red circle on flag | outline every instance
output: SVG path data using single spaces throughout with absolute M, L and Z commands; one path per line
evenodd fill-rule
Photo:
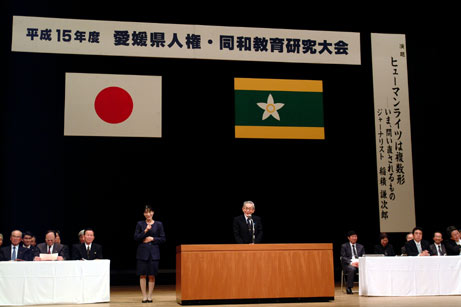
M 95 100 L 95 110 L 99 117 L 105 122 L 113 124 L 117 124 L 122 122 L 129 118 L 132 112 L 133 108 L 133 101 L 129 93 L 123 89 L 119 87 L 108 87 L 100 91 Z

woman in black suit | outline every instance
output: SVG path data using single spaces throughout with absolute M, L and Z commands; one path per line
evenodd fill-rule
M 389 245 L 389 240 L 387 234 L 385 233 L 380 233 L 380 244 L 374 246 L 374 253 L 377 254 L 382 254 L 386 256 L 395 256 L 395 252 L 393 247 L 390 243 Z
M 145 220 L 137 222 L 134 238 L 139 244 L 137 248 L 136 259 L 137 257 L 137 275 L 140 276 L 140 287 L 142 292 L 143 298 L 142 302 L 145 303 L 152 302 L 152 294 L 155 284 L 155 276 L 157 276 L 160 257 L 159 243 L 160 244 L 164 243 L 166 239 L 162 222 L 156 221 L 153 220 L 154 211 L 151 206 L 146 205 L 144 209 L 144 214 Z M 148 288 L 146 292 L 146 287 L 147 275 L 148 277 Z

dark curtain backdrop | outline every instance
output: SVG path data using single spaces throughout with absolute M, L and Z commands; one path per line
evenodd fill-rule
M 264 223 L 264 241 L 268 243 L 309 242 L 333 242 L 336 259 L 347 230 L 354 228 L 368 251 L 378 240 L 379 230 L 370 32 L 406 33 L 417 225 L 424 226 L 426 239 L 432 238 L 430 232 L 453 224 L 461 226 L 459 215 L 449 214 L 460 205 L 452 200 L 456 196 L 453 182 L 447 174 L 456 169 L 455 152 L 446 140 L 457 131 L 450 118 L 453 114 L 442 94 L 452 92 L 441 88 L 441 64 L 447 53 L 441 54 L 438 39 L 445 25 L 426 17 L 432 14 L 412 16 L 409 9 L 394 17 L 392 8 L 377 12 L 333 7 L 302 9 L 296 7 L 247 9 L 243 7 L 202 7 L 131 3 L 103 5 L 45 2 L 36 4 L 8 1 L 2 4 L 2 69 L 4 76 L 1 97 L 1 167 L 0 230 L 7 239 L 12 229 L 30 230 L 36 234 L 39 242 L 44 241 L 44 232 L 51 228 L 60 229 L 65 244 L 76 244 L 78 231 L 88 226 L 95 229 L 97 242 L 103 244 L 105 256 L 112 260 L 111 267 L 114 273 L 134 270 L 136 245 L 133 238 L 136 221 L 143 219 L 143 205 L 149 201 L 155 208 L 154 218 L 164 222 L 167 240 L 162 249 L 161 270 L 175 269 L 175 247 L 181 244 L 233 243 L 232 218 L 240 214 L 243 201 L 252 200 Z M 21 53 L 11 53 L 11 24 L 13 15 L 131 21 L 361 32 L 362 66 L 250 62 Z M 163 138 L 158 138 L 63 137 L 65 72 L 159 75 L 163 77 Z M 326 141 L 234 139 L 233 77 L 279 78 L 323 80 Z M 391 234 L 391 243 L 397 248 L 403 244 L 404 234 Z

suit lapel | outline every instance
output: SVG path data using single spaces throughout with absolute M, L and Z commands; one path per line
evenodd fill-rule
M 363 255 L 363 247 L 362 245 L 356 244 L 357 250 L 357 255 L 359 258 L 362 253 Z
M 80 250 L 82 258 L 86 259 L 86 252 L 85 243 L 81 243 L 83 244 L 80 244 Z

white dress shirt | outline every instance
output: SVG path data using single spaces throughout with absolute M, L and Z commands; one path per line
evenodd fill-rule
M 415 243 L 419 254 L 423 253 L 422 252 L 421 242 L 414 241 Z
M 354 244 L 350 243 L 352 256 L 351 261 L 351 263 L 358 262 L 358 253 L 356 244 Z M 357 257 L 355 257 L 354 252 L 354 247 L 355 245 L 355 250 L 357 253 Z

